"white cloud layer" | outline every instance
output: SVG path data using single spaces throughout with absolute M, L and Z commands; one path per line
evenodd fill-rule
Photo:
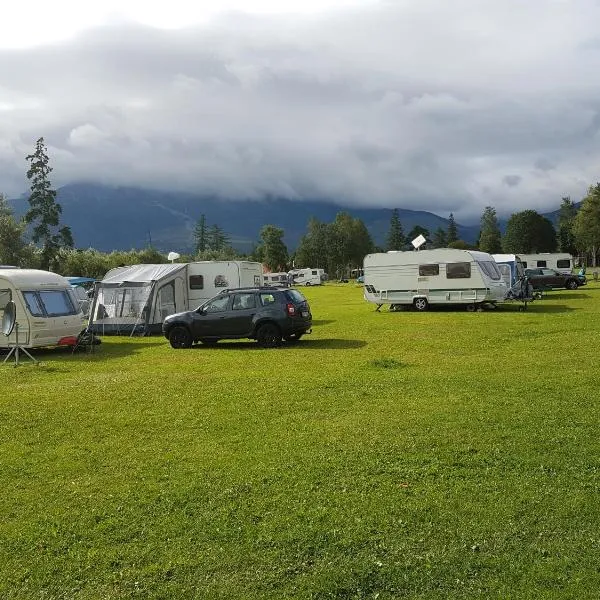
M 50 150 L 55 185 L 81 180 L 221 194 L 225 197 L 259 197 L 269 194 L 294 198 L 331 199 L 350 204 L 425 209 L 445 215 L 452 211 L 461 219 L 477 218 L 484 206 L 493 204 L 501 215 L 526 208 L 554 209 L 565 194 L 576 200 L 600 177 L 600 36 L 596 33 L 600 6 L 595 0 L 522 2 L 518 0 L 397 0 L 319 13 L 250 15 L 232 12 L 187 29 L 159 29 L 128 23 L 102 25 L 63 42 L 22 49 L 0 49 L 0 192 L 19 193 L 27 188 L 25 155 L 32 151 L 36 137 L 44 136 Z

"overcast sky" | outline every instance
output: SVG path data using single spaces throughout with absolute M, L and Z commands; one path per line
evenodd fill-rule
M 220 194 L 224 197 L 261 197 L 270 193 L 292 198 L 333 199 L 347 204 L 425 209 L 446 216 L 452 211 L 462 221 L 478 218 L 484 205 L 494 205 L 501 216 L 527 208 L 554 210 L 566 194 L 579 201 L 588 186 L 600 180 L 600 6 L 598 0 L 230 0 L 194 3 L 177 0 L 162 3 L 108 0 L 95 8 L 80 0 L 33 1 L 4 8 L 0 25 L 0 190 L 12 196 L 27 190 L 25 155 L 31 152 L 36 139 L 43 135 L 49 148 L 55 187 L 81 180 Z

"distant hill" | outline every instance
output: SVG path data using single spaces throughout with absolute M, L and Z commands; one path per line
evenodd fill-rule
M 201 214 L 206 214 L 207 225 L 217 224 L 229 234 L 233 245 L 240 250 L 247 251 L 258 241 L 261 227 L 266 224 L 273 224 L 284 229 L 286 243 L 290 249 L 295 248 L 306 229 L 308 221 L 312 216 L 324 222 L 331 222 L 339 211 L 346 211 L 366 224 L 376 243 L 383 245 L 390 223 L 391 209 L 350 208 L 328 202 L 312 201 L 294 201 L 278 198 L 270 198 L 263 200 L 225 200 L 217 198 L 176 192 L 166 192 L 127 187 L 115 187 L 93 184 L 71 184 L 58 189 L 58 200 L 63 208 L 62 222 L 71 227 L 77 248 L 93 247 L 103 251 L 146 247 L 150 243 L 160 251 L 192 252 L 194 244 L 193 233 L 194 227 Z M 447 230 L 448 220 L 430 212 L 399 209 L 399 216 L 406 233 L 418 224 L 433 233 L 439 227 Z M 458 224 L 459 237 L 473 243 L 478 235 L 478 226 L 465 226 Z M 24 214 L 28 207 L 26 197 L 11 201 L 17 214 Z

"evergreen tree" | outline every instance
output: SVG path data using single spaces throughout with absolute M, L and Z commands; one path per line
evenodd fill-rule
M 406 243 L 401 222 L 400 222 L 398 209 L 393 209 L 390 223 L 390 227 L 386 242 L 387 246 L 387 250 L 402 250 Z
M 478 246 L 481 251 L 492 254 L 496 254 L 502 252 L 502 243 L 501 234 L 495 208 L 488 206 L 484 209 L 481 219 L 481 227 L 479 235 Z
M 26 223 L 33 225 L 32 239 L 34 243 L 41 243 L 41 269 L 49 270 L 55 262 L 59 250 L 64 247 L 73 247 L 73 238 L 69 226 L 60 226 L 61 205 L 56 201 L 56 191 L 52 189 L 49 177 L 52 169 L 49 165 L 49 159 L 43 137 L 36 141 L 36 147 L 34 153 L 27 156 L 26 159 L 30 164 L 26 177 L 31 181 L 31 193 L 29 197 L 30 208 L 25 216 Z
M 430 239 L 430 234 L 429 230 L 419 225 L 415 225 L 412 229 L 407 236 L 408 242 L 411 242 L 421 234 L 429 243 Z
M 458 235 L 457 226 L 454 218 L 453 213 L 450 213 L 448 223 L 447 237 L 447 241 L 448 245 L 459 240 Z
M 509 219 L 505 234 L 502 240 L 502 247 L 505 252 L 517 254 L 526 253 L 555 252 L 557 243 L 556 238 L 556 232 L 553 225 L 549 220 L 533 210 L 526 210 L 512 215 Z
M 260 234 L 262 242 L 261 244 L 262 248 L 263 262 L 271 271 L 276 272 L 286 270 L 288 255 L 287 247 L 283 241 L 284 230 L 273 225 L 268 224 L 262 227 Z
M 224 231 L 221 227 L 215 224 L 208 230 L 207 234 L 206 245 L 205 250 L 221 251 L 225 249 L 229 244 L 229 237 Z
M 593 268 L 597 266 L 597 257 L 600 246 L 600 182 L 594 186 L 590 187 L 587 195 L 584 199 L 578 212 L 574 219 L 572 229 L 577 247 L 590 254 Z
M 4 195 L 0 193 L 0 264 L 8 265 L 21 266 L 25 257 L 25 249 L 26 245 L 23 238 L 25 226 L 23 222 L 17 222 L 14 217 L 13 212 Z
M 572 255 L 577 254 L 577 249 L 573 232 L 574 219 L 577 213 L 577 210 L 574 204 L 569 197 L 563 197 L 559 212 L 558 223 L 558 247 L 561 252 L 566 252 Z
M 311 218 L 308 223 L 306 234 L 301 238 L 295 253 L 295 265 L 299 266 L 321 268 L 328 268 L 329 244 L 330 240 L 328 232 L 329 226 L 315 218 Z
M 448 244 L 447 239 L 447 235 L 446 231 L 442 228 L 438 227 L 436 231 L 434 232 L 432 242 L 434 248 L 445 248 Z
M 194 231 L 195 247 L 196 254 L 204 252 L 207 248 L 207 243 L 208 235 L 205 215 L 202 213 L 199 219 L 196 224 Z

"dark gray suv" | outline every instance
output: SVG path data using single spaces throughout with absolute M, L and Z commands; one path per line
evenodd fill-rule
M 212 345 L 222 339 L 248 338 L 257 340 L 260 345 L 268 348 L 280 345 L 283 340 L 290 342 L 299 340 L 305 333 L 311 333 L 312 319 L 309 304 L 303 295 L 296 289 L 265 287 L 261 288 L 244 288 L 225 290 L 193 311 L 188 311 L 168 316 L 163 323 L 162 330 L 172 347 L 178 349 L 191 347 L 194 341 Z

